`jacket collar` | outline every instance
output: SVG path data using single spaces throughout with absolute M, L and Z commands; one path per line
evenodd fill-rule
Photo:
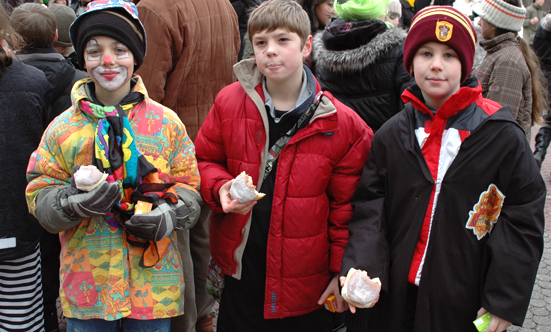
M 265 100 L 262 85 L 262 74 L 259 69 L 254 58 L 243 60 L 233 66 L 237 78 L 242 87 L 255 104 L 259 110 L 265 109 Z M 310 122 L 311 123 L 317 118 L 330 115 L 331 114 L 336 113 L 336 109 L 332 102 L 329 100 L 324 103 L 321 102 Z M 315 84 L 315 94 L 322 90 L 318 81 L 313 76 Z M 266 112 L 260 112 L 263 118 Z M 267 120 L 266 118 L 265 127 L 268 126 Z M 327 98 L 322 97 L 322 100 Z
M 85 99 L 89 101 L 92 99 L 88 96 L 89 90 L 86 86 L 88 84 L 94 84 L 90 78 L 87 78 L 77 81 L 73 87 L 71 95 L 72 104 L 78 109 L 79 101 Z M 149 99 L 148 94 L 144 84 L 140 76 L 135 74 L 134 74 L 131 79 L 134 83 L 133 87 L 131 92 L 136 92 L 142 94 L 144 97 L 144 99 Z
M 53 47 L 49 47 L 47 48 L 37 48 L 22 50 L 17 52 L 18 57 L 19 56 L 29 54 L 41 54 L 58 55 L 62 57 L 63 59 L 63 56 L 57 52 L 57 50 Z
M 308 67 L 303 66 L 303 81 L 298 99 L 294 108 L 286 112 L 282 115 L 278 117 L 276 110 L 266 88 L 266 80 L 264 77 L 262 80 L 262 85 L 264 97 L 266 108 L 269 112 L 272 117 L 277 124 L 284 117 L 295 116 L 299 116 L 305 112 L 311 105 L 314 101 L 316 88 L 316 84 L 313 75 Z
M 506 47 L 514 46 L 518 46 L 519 44 L 515 34 L 516 33 L 510 32 L 503 34 L 495 37 L 495 38 L 488 40 L 482 40 L 478 43 L 484 48 L 484 50 L 490 54 L 498 51 Z
M 402 95 L 402 100 L 404 104 L 411 102 L 413 107 L 423 113 L 429 114 L 432 118 L 439 117 L 447 119 L 453 116 L 477 100 L 481 95 L 482 89 L 477 79 L 475 78 L 470 78 L 465 80 L 458 91 L 448 98 L 441 107 L 437 110 L 436 114 L 432 114 L 432 113 L 425 104 L 424 101 L 421 90 L 417 84 L 412 85 L 404 91 Z

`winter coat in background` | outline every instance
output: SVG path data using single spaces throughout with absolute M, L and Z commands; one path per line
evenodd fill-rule
M 218 92 L 224 87 L 235 81 L 232 67 L 237 61 L 240 43 L 237 16 L 230 2 L 226 0 L 197 1 L 189 0 L 176 1 L 142 0 L 137 5 L 140 19 L 146 30 L 148 47 L 147 54 L 142 65 L 136 73 L 141 76 L 149 94 L 150 98 L 175 111 L 185 125 L 189 136 L 193 140 L 210 109 Z
M 16 238 L 16 246 L 12 248 L 6 248 L 0 249 L 0 261 L 13 260 L 26 256 L 34 252 L 41 236 L 43 229 L 35 218 L 29 213 L 25 198 L 25 189 L 27 185 L 26 170 L 28 161 L 33 151 L 38 147 L 43 133 L 50 119 L 51 88 L 43 72 L 31 66 L 25 65 L 14 58 L 12 63 L 2 74 L 0 81 L 0 225 L 0 238 Z
M 403 62 L 403 45 L 406 35 L 406 31 L 400 28 L 388 29 L 383 21 L 378 20 L 354 21 L 358 25 L 345 32 L 340 32 L 349 22 L 339 19 L 331 21 L 326 30 L 316 33 L 313 42 L 313 49 L 315 68 L 315 74 L 323 90 L 329 91 L 339 100 L 351 108 L 376 132 L 385 122 L 401 110 L 403 105 L 399 97 L 404 90 L 415 82 L 405 69 Z
M 335 273 L 340 271 L 342 254 L 348 238 L 347 224 L 353 211 L 350 202 L 370 147 L 372 132 L 355 113 L 326 92 L 308 125 L 293 136 L 280 153 L 278 160 L 270 225 L 268 236 L 264 317 L 266 319 L 303 315 L 320 308 L 317 302 Z M 218 192 L 221 186 L 244 171 L 251 176 L 257 188 L 261 188 L 268 155 L 268 120 L 260 74 L 255 59 L 243 60 L 235 66 L 238 81 L 220 92 L 196 140 L 197 156 L 202 183 L 201 192 L 204 201 L 212 211 L 210 229 L 210 248 L 213 261 L 224 273 L 240 280 L 242 269 L 242 257 L 251 225 L 252 214 L 224 213 L 219 202 Z M 316 94 L 322 89 L 316 81 Z
M 85 73 L 77 69 L 72 65 L 71 61 L 65 58 L 52 47 L 44 49 L 32 49 L 21 51 L 17 53 L 18 59 L 27 64 L 37 68 L 44 72 L 50 84 L 53 88 L 52 95 L 52 119 L 60 114 L 71 106 L 71 91 L 75 82 L 89 76 Z
M 543 8 L 539 6 L 535 3 L 534 3 L 526 8 L 526 14 L 523 25 L 523 38 L 531 45 L 533 44 L 533 40 L 537 30 L 540 26 L 541 20 L 545 15 Z M 534 17 L 538 17 L 538 21 L 534 25 L 530 22 Z
M 486 56 L 486 52 L 482 46 L 481 47 L 479 42 L 475 46 L 475 53 L 473 63 L 473 67 L 471 71 L 470 76 L 471 77 L 475 76 L 478 68 L 483 61 Z M 474 27 L 477 35 L 477 39 L 478 41 L 482 41 L 483 39 L 480 27 L 477 23 Z
M 523 55 L 519 47 L 519 43 L 514 33 L 506 33 L 489 40 L 481 40 L 480 44 L 488 54 L 476 70 L 475 77 L 477 77 L 481 84 L 483 96 L 498 103 L 503 106 L 508 105 L 510 106 L 514 118 L 521 126 L 525 132 L 527 138 L 530 142 L 531 129 L 532 97 L 532 85 L 530 72 Z
M 415 0 L 414 3 L 415 13 L 417 13 L 427 6 L 435 5 L 448 6 L 453 6 L 453 4 L 455 0 Z
M 525 318 L 543 249 L 545 185 L 532 156 L 530 145 L 509 109 L 482 97 L 477 79 L 469 79 L 442 106 L 434 116 L 422 101 L 421 91 L 416 84 L 404 92 L 405 109 L 386 123 L 374 136 L 372 148 L 353 199 L 354 213 L 349 224 L 350 237 L 343 258 L 341 276 L 351 267 L 366 270 L 371 277 L 380 277 L 383 287 L 379 301 L 369 313 L 367 332 L 400 332 L 406 306 L 410 272 L 414 257 L 422 256 L 423 262 L 417 292 L 414 332 L 440 331 L 455 332 L 477 332 L 473 323 L 481 307 L 515 325 L 521 325 Z M 430 138 L 427 127 L 443 121 L 444 129 L 442 136 L 432 135 L 434 143 L 428 148 L 424 145 Z M 421 233 L 427 233 L 426 247 L 418 252 Z
M 44 228 L 52 233 L 59 233 L 61 242 L 60 298 L 65 316 L 69 318 L 114 320 L 122 318 L 147 319 L 169 318 L 183 314 L 183 300 L 184 283 L 180 256 L 177 246 L 176 232 L 170 233 L 168 246 L 154 267 L 148 268 L 140 266 L 143 248 L 128 243 L 128 234 L 118 222 L 109 222 L 105 216 L 71 219 L 59 204 L 59 197 L 70 183 L 73 165 L 91 165 L 95 148 L 94 139 L 98 124 L 98 118 L 81 110 L 82 105 L 92 98 L 87 94 L 92 88 L 90 79 L 83 79 L 75 84 L 72 94 L 73 105 L 50 123 L 38 148 L 30 157 L 28 169 L 27 204 Z M 139 76 L 134 75 L 132 92 L 143 95 L 143 100 L 133 105 L 128 111 L 128 119 L 132 129 L 137 148 L 157 170 L 160 181 L 176 183 L 175 188 L 182 187 L 193 190 L 199 188 L 199 176 L 192 142 L 188 137 L 181 121 L 173 111 L 148 98 L 147 92 Z
M 263 2 L 263 0 L 230 0 L 231 3 L 237 15 L 238 19 L 239 32 L 241 41 L 240 50 L 238 54 L 238 60 L 250 58 L 245 56 L 245 48 L 249 46 L 244 42 L 248 39 L 244 37 L 247 32 L 247 27 L 249 15 L 252 10 Z
M 549 94 L 548 95 L 548 100 L 551 100 L 551 31 L 540 27 L 537 31 L 534 38 L 533 47 L 534 50 L 538 56 L 540 61 L 540 65 L 543 72 L 548 83 Z M 548 114 L 551 114 L 549 111 Z
M 400 19 L 400 22 L 403 28 L 408 30 L 410 28 L 411 22 L 412 19 L 415 14 L 415 8 L 406 0 L 400 0 L 400 3 L 402 7 L 402 15 Z

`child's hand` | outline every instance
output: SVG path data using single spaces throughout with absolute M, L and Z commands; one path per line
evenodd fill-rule
M 350 303 L 349 303 L 345 301 L 347 303 L 350 310 L 353 315 L 356 311 L 356 307 Z M 341 276 L 339 280 L 340 280 L 341 289 L 342 287 L 343 289 L 346 279 L 346 277 L 345 276 Z M 379 293 L 379 295 L 375 301 L 373 301 L 373 302 L 369 308 L 371 308 L 378 302 L 380 295 Z
M 330 282 L 326 289 L 318 301 L 319 306 L 320 305 L 324 305 L 323 304 L 327 298 L 331 295 L 335 295 L 335 296 L 337 303 L 337 312 L 341 313 L 347 310 L 348 308 L 348 302 L 344 301 L 339 292 L 338 281 L 338 274 L 336 274 Z
M 235 213 L 244 215 L 248 213 L 257 202 L 258 201 L 252 201 L 245 203 L 240 203 L 236 200 L 232 199 L 230 193 L 229 193 L 233 180 L 231 180 L 220 187 L 219 191 L 220 203 L 224 212 L 227 213 Z
M 347 303 L 351 313 L 354 314 L 356 311 L 356 307 L 349 303 L 345 301 Z M 346 277 L 342 276 L 341 276 L 339 280 L 340 280 L 340 284 L 341 288 L 344 287 L 344 282 L 345 284 Z
M 501 332 L 505 331 L 508 327 L 512 325 L 512 323 L 505 320 L 494 315 L 493 314 L 489 325 L 486 331 L 487 332 Z M 483 308 L 482 308 L 478 311 L 477 318 L 478 318 L 487 313 L 488 311 Z

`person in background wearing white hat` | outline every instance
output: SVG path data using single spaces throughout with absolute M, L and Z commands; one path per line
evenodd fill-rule
M 398 27 L 400 25 L 402 13 L 402 6 L 398 0 L 392 0 L 387 6 L 387 14 L 384 16 L 383 21 L 392 23 L 394 27 Z
M 543 10 L 543 6 L 546 0 L 535 0 L 535 2 L 526 8 L 526 16 L 524 20 L 523 27 L 523 37 L 531 46 L 533 43 L 534 37 L 537 31 L 540 26 L 540 20 L 545 16 L 545 12 Z
M 510 105 L 514 117 L 524 130 L 529 141 L 531 124 L 541 123 L 541 116 L 546 103 L 545 90 L 541 83 L 538 58 L 530 48 L 527 42 L 518 35 L 522 27 L 526 12 L 519 0 L 483 0 L 472 7 L 473 12 L 481 18 L 479 22 L 484 40 L 479 43 L 487 51 L 487 55 L 475 72 L 475 76 L 481 81 L 483 96 L 497 102 L 502 105 Z

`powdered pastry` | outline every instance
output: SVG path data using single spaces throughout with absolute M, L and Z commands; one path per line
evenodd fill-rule
M 91 191 L 101 184 L 104 180 L 105 181 L 108 175 L 105 173 L 99 171 L 95 165 L 91 165 L 89 166 L 81 166 L 77 172 L 73 175 L 76 187 L 80 190 L 85 191 Z
M 230 189 L 230 193 L 231 197 L 241 203 L 245 203 L 254 200 L 258 200 L 264 197 L 265 194 L 257 192 L 256 188 L 253 184 L 252 178 L 245 172 L 241 172 L 234 180 Z
M 348 273 L 342 290 L 342 298 L 357 308 L 370 308 L 374 302 L 378 300 L 381 288 L 381 283 L 378 277 L 371 280 L 366 271 L 358 270 L 351 268 Z

